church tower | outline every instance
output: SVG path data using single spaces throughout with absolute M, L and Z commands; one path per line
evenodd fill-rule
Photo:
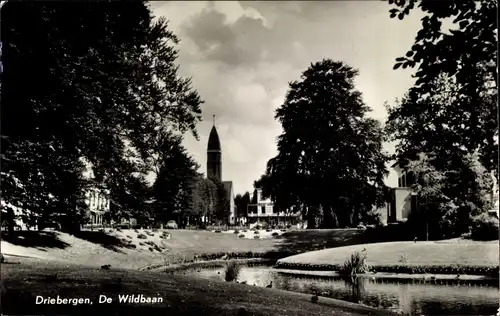
M 207 177 L 215 177 L 221 181 L 222 181 L 222 158 L 221 147 L 219 137 L 216 129 L 215 122 L 215 115 L 213 115 L 213 126 L 210 133 L 208 142 L 207 151 Z

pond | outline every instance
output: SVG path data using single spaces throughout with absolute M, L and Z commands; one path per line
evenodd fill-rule
M 499 292 L 498 283 L 495 285 L 475 284 L 468 282 L 425 282 L 421 280 L 410 280 L 359 278 L 354 282 L 347 282 L 339 277 L 320 277 L 292 275 L 271 267 L 263 266 L 243 266 L 237 280 L 252 286 L 266 287 L 272 280 L 272 287 L 284 290 L 311 294 L 316 291 L 318 295 L 358 303 L 407 315 L 495 315 L 499 304 Z M 174 273 L 212 279 L 224 280 L 224 268 L 193 268 L 176 272 Z

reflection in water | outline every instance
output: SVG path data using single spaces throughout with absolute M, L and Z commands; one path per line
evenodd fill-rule
M 253 285 L 265 287 L 272 281 L 275 288 L 292 291 L 311 294 L 316 293 L 320 296 L 329 297 L 359 303 L 400 313 L 406 315 L 494 315 L 498 307 L 498 286 L 462 284 L 447 284 L 442 281 L 442 285 L 425 283 L 420 280 L 411 281 L 382 280 L 363 278 L 343 279 L 339 277 L 331 278 L 300 277 L 288 275 L 268 267 L 243 267 L 237 281 L 242 282 L 246 281 L 248 285 Z M 224 280 L 223 268 L 213 268 L 211 269 L 197 269 L 182 271 L 191 275 L 211 279 Z

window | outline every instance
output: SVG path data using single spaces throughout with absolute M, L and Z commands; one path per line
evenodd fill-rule
M 406 179 L 406 173 L 404 173 L 402 177 L 402 186 L 405 187 L 407 186 Z
M 267 213 L 265 212 L 266 210 L 266 208 L 267 207 L 263 206 L 261 208 L 261 213 L 263 214 Z
M 408 172 L 406 178 L 406 185 L 409 187 L 415 184 L 415 180 L 414 173 L 412 172 Z
M 398 179 L 398 187 L 402 187 L 402 179 L 400 176 Z

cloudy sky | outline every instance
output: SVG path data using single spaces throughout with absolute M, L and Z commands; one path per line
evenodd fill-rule
M 181 40 L 179 52 L 180 75 L 192 77 L 193 85 L 206 102 L 203 106 L 203 121 L 198 126 L 200 142 L 189 136 L 185 140 L 185 146 L 201 166 L 201 171 L 206 172 L 206 147 L 212 123 L 212 115 L 216 114 L 216 125 L 221 139 L 223 160 L 223 181 L 233 180 L 236 194 L 252 189 L 252 184 L 265 170 L 267 160 L 276 155 L 275 139 L 281 132 L 280 126 L 274 119 L 274 110 L 282 104 L 290 81 L 297 80 L 310 63 L 326 58 L 345 62 L 360 71 L 355 87 L 362 92 L 365 103 L 372 108 L 371 116 L 382 121 L 386 119 L 386 112 L 383 105 L 385 101 L 392 102 L 403 95 L 413 83 L 411 76 L 412 70 L 392 70 L 395 58 L 404 55 L 411 46 L 419 28 L 421 15 L 417 10 L 409 17 L 402 21 L 389 18 L 389 4 L 379 1 L 271 2 L 230 1 L 218 2 L 152 2 L 151 7 L 156 17 L 163 16 L 170 21 L 169 26 Z M 392 171 L 386 183 L 393 186 L 398 183 Z

